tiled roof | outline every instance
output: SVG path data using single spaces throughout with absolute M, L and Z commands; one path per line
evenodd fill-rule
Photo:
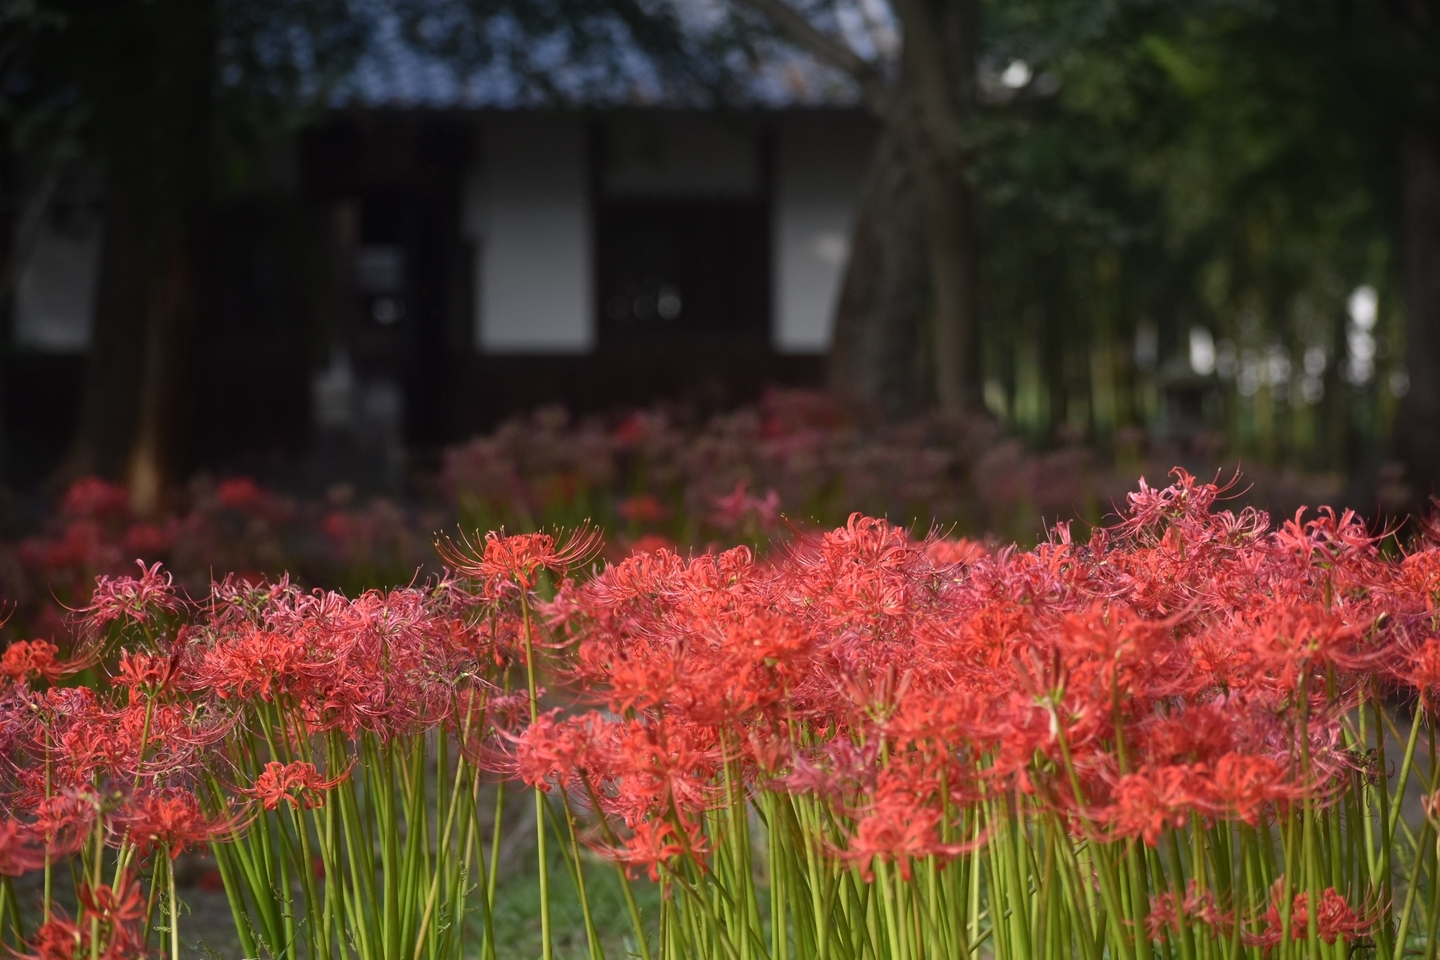
M 521 79 L 499 64 L 464 75 L 456 65 L 406 43 L 394 21 L 381 19 L 370 48 L 350 78 L 338 88 L 332 102 L 337 106 L 409 108 L 511 109 L 544 105 L 550 100 L 527 88 Z M 777 48 L 757 64 L 735 71 L 742 77 L 741 105 L 768 108 L 803 107 L 852 107 L 859 103 L 856 87 L 846 76 L 819 65 L 804 54 Z M 587 106 L 668 106 L 694 103 L 666 89 L 649 59 L 637 51 L 632 55 L 622 54 L 619 67 L 557 62 L 548 70 L 563 103 Z M 536 59 L 544 59 L 543 44 Z

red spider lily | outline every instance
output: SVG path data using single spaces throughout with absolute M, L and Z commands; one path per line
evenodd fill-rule
M 1086 690 L 1089 696 L 1102 703 L 1107 699 L 1159 698 L 1171 695 L 1184 687 L 1182 653 L 1171 640 L 1171 628 L 1167 623 L 1142 620 L 1120 605 L 1096 605 L 1079 613 L 1065 616 L 1055 640 L 1064 658 L 1069 691 Z
M 625 546 L 625 553 L 621 553 L 622 557 L 637 553 L 658 553 L 662 550 L 674 551 L 675 546 L 674 541 L 656 534 L 647 534 L 632 543 L 626 544 L 622 541 Z
M 708 809 L 718 794 L 712 782 L 720 765 L 719 750 L 707 732 L 677 721 L 606 720 L 591 714 L 568 721 L 542 722 L 534 738 L 528 730 L 518 738 L 514 769 L 529 781 L 548 789 L 551 783 L 568 784 L 577 774 L 583 777 L 605 814 L 619 818 L 629 826 L 677 811 L 687 815 Z
M 1342 937 L 1349 939 L 1365 935 L 1374 924 L 1373 918 L 1366 918 L 1354 911 L 1344 896 L 1332 887 L 1328 887 L 1321 894 L 1320 905 L 1315 918 L 1318 935 L 1326 944 L 1333 944 Z M 1282 898 L 1284 877 L 1277 879 L 1272 887 L 1270 905 L 1261 919 L 1265 926 L 1258 934 L 1246 934 L 1242 937 L 1247 944 L 1269 948 L 1281 942 L 1283 925 L 1278 902 Z M 1294 894 L 1290 919 L 1290 933 L 1293 941 L 1307 938 L 1310 921 L 1309 894 L 1304 892 Z
M 22 682 L 37 678 L 53 683 L 62 677 L 79 669 L 82 664 L 62 662 L 58 657 L 59 649 L 55 644 L 43 640 L 21 641 L 12 642 L 0 657 L 0 676 L 5 676 L 16 682 Z
M 1374 920 L 1363 916 L 1355 911 L 1344 897 L 1331 886 L 1323 891 L 1319 908 L 1316 913 L 1318 931 L 1321 939 L 1328 944 L 1333 944 L 1341 937 L 1351 939 L 1366 935 L 1373 925 Z
M 860 865 L 866 879 L 873 879 L 873 863 L 876 858 L 898 861 L 903 876 L 909 880 L 911 860 L 924 858 L 937 852 L 941 812 L 928 805 L 918 806 L 897 799 L 884 803 L 878 803 L 861 816 L 845 851 L 846 857 Z
M 1138 482 L 1139 489 L 1127 495 L 1127 515 L 1116 528 L 1120 534 L 1139 538 L 1151 542 L 1170 533 L 1172 529 L 1183 529 L 1204 523 L 1214 503 L 1233 486 L 1237 478 L 1223 487 L 1212 484 L 1197 483 L 1196 478 L 1182 468 L 1176 467 L 1169 474 L 1177 481 L 1171 486 L 1159 489 L 1150 488 L 1143 477 Z
M 34 806 L 34 820 L 32 827 L 35 836 L 43 840 L 49 853 L 58 858 L 79 849 L 91 834 L 97 821 L 102 815 L 102 798 L 92 790 L 67 789 L 52 797 L 40 799 Z
M 294 686 L 302 680 L 301 666 L 306 662 L 306 648 L 302 637 L 248 627 L 232 635 L 222 635 L 204 649 L 198 671 L 198 683 L 211 688 L 222 699 L 244 699 L 255 697 L 268 702 L 278 693 L 300 691 Z
M 651 494 L 642 494 L 625 499 L 618 507 L 616 512 L 627 521 L 636 524 L 652 524 L 666 519 L 672 512 Z
M 1150 940 L 1158 940 L 1170 932 L 1179 930 L 1180 911 L 1177 907 L 1175 895 L 1168 891 L 1151 896 L 1148 911 L 1145 917 L 1145 928 Z
M 1332 507 L 1319 507 L 1317 519 L 1306 522 L 1302 520 L 1306 508 L 1301 508 L 1292 520 L 1286 521 L 1274 535 L 1277 548 L 1307 566 L 1321 563 L 1343 570 L 1357 561 L 1370 558 L 1376 554 L 1378 543 L 1382 538 L 1370 534 L 1354 511 L 1347 510 L 1338 517 Z
M 145 854 L 157 847 L 165 849 L 172 860 L 189 847 L 208 842 L 214 837 L 230 833 L 237 829 L 243 821 L 237 816 L 212 819 L 206 816 L 194 794 L 184 789 L 170 787 L 146 792 L 131 798 L 114 816 L 115 822 L 124 828 L 129 839 Z
M 29 941 L 30 953 L 16 954 L 22 960 L 117 960 L 142 960 L 146 955 L 144 944 L 133 926 L 139 918 L 126 920 L 110 919 L 94 926 L 83 913 L 79 923 L 57 914 L 41 925 Z M 127 893 L 123 909 L 128 913 L 137 906 L 131 903 L 131 894 Z M 134 897 L 139 897 L 138 885 L 132 885 Z M 138 908 L 143 914 L 143 897 L 138 902 Z
M 644 441 L 651 431 L 645 415 L 638 411 L 630 414 L 618 424 L 612 434 L 617 443 L 623 448 L 630 448 L 637 447 Z
M 1382 650 L 1363 650 L 1359 643 L 1365 632 L 1359 625 L 1347 622 L 1342 612 L 1324 609 L 1321 603 L 1294 598 L 1291 602 L 1268 607 L 1242 629 L 1248 628 L 1250 646 L 1259 665 L 1268 670 L 1277 689 L 1286 692 L 1294 690 L 1303 674 L 1323 673 L 1328 666 L 1343 671 L 1352 671 L 1373 665 L 1382 654 Z
M 925 545 L 925 552 L 928 558 L 940 566 L 968 565 L 985 556 L 988 552 L 984 544 L 963 538 L 955 539 L 933 539 Z
M 1427 794 L 1421 797 L 1421 808 L 1425 815 L 1433 822 L 1440 821 L 1440 791 Z
M 88 929 L 82 937 L 81 928 L 71 921 L 59 916 L 54 916 L 39 927 L 29 942 L 31 953 L 20 955 L 26 960 L 76 960 L 77 956 L 88 955 Z
M 142 522 L 132 524 L 126 529 L 123 541 L 123 548 L 127 553 L 143 556 L 152 556 L 167 550 L 171 547 L 171 536 L 163 529 L 155 524 Z
M 192 687 L 212 690 L 223 700 L 292 698 L 312 729 L 369 730 L 388 738 L 404 731 L 440 724 L 451 712 L 454 692 L 476 647 L 488 645 L 486 638 L 443 609 L 444 592 L 409 588 L 386 592 L 370 591 L 352 600 L 334 593 L 283 594 L 270 601 L 260 624 L 245 622 L 212 631 L 195 645 Z
M 1211 765 L 1232 751 L 1241 732 L 1236 721 L 1236 713 L 1246 708 L 1241 702 L 1218 699 L 1193 705 L 1175 713 L 1146 718 L 1135 727 L 1139 750 L 1147 763 L 1154 765 L 1197 763 Z
M 71 484 L 64 496 L 61 509 L 68 515 L 82 517 L 122 516 L 129 513 L 130 507 L 129 495 L 125 488 L 92 476 L 78 479 Z
M 31 828 L 17 819 L 10 817 L 0 822 L 0 875 L 14 877 L 43 866 L 46 858 L 43 846 Z
M 520 779 L 528 785 L 549 792 L 554 785 L 565 787 L 582 764 L 582 759 L 590 748 L 593 727 L 597 719 L 593 715 L 566 721 L 560 719 L 558 709 L 538 716 L 517 740 L 515 770 Z
M 180 652 L 177 648 L 176 653 L 168 657 L 145 653 L 121 652 L 119 662 L 112 679 L 130 691 L 132 698 L 143 693 L 154 695 L 167 685 L 175 674 L 180 660 Z
M 539 571 L 543 569 L 562 575 L 569 570 L 582 565 L 598 554 L 602 540 L 599 531 L 584 525 L 563 538 L 543 533 L 511 535 L 489 531 L 482 544 L 462 536 L 458 545 L 451 541 L 442 541 L 437 547 L 443 559 L 459 574 L 480 581 L 493 591 L 506 583 L 515 583 L 523 590 L 533 589 Z
M 82 884 L 78 892 L 78 898 L 81 908 L 88 914 L 99 918 L 103 924 L 126 925 L 140 920 L 145 914 L 146 901 L 139 882 L 123 873 L 115 884 L 92 887 L 88 884 Z
M 1327 583 L 1389 582 L 1362 567 L 1371 561 L 1348 520 L 1316 528 L 1312 536 L 1356 547 L 1332 553 L 1344 577 L 1297 577 L 1290 550 L 1268 536 L 1263 514 L 1211 512 L 1223 489 L 1179 473 L 1174 487 L 1135 495 L 1130 517 L 1082 546 L 1062 528 L 1032 552 L 967 553 L 962 572 L 942 553 L 881 521 L 854 516 L 844 528 L 794 545 L 772 565 L 762 567 L 744 550 L 686 561 L 668 552 L 629 557 L 582 586 L 564 586 L 546 613 L 577 639 L 577 673 L 615 712 L 680 718 L 739 748 L 757 770 L 777 770 L 788 788 L 828 798 L 875 794 L 876 775 L 839 763 L 839 737 L 884 738 L 894 764 L 934 755 L 938 744 L 960 756 L 985 754 L 987 789 L 1020 789 L 1072 816 L 1101 819 L 1116 836 L 1139 836 L 1154 845 L 1166 829 L 1220 817 L 1256 822 L 1268 805 L 1295 799 L 1348 767 L 1322 690 L 1310 688 L 1313 786 L 1293 781 L 1283 758 L 1293 742 L 1286 700 L 1301 676 L 1336 670 L 1343 689 L 1382 660 L 1392 641 L 1371 631 L 1374 606 L 1349 595 L 1326 606 Z M 596 754 L 543 725 L 527 748 L 528 780 L 563 780 L 583 761 L 597 779 L 637 791 L 639 764 L 622 762 L 614 749 Z M 877 805 L 845 842 L 863 853 L 924 849 L 927 824 L 880 814 Z M 767 740 L 776 730 L 798 730 L 823 742 L 799 753 Z M 668 786 L 630 794 L 650 800 L 624 806 L 628 817 L 651 809 Z M 1078 796 L 1054 781 L 1059 766 L 1071 764 L 1082 785 Z M 703 798 L 700 780 L 655 778 Z M 956 772 L 951 790 L 974 789 Z M 1196 915 L 1219 915 L 1200 903 Z
M 733 530 L 752 517 L 762 530 L 771 530 L 779 520 L 780 498 L 775 490 L 768 490 L 762 499 L 748 494 L 748 484 L 742 479 L 730 494 L 713 498 L 714 509 L 711 515 L 711 522 L 722 529 Z
M 90 688 L 51 688 L 42 695 L 31 697 L 32 715 L 20 741 L 32 757 L 44 758 L 47 764 L 22 767 L 18 772 L 24 805 L 38 804 L 47 773 L 55 788 L 84 795 L 106 780 L 135 785 L 141 777 L 156 779 L 178 776 L 194 765 L 209 747 L 218 742 L 236 722 L 236 715 L 210 709 L 202 703 L 133 700 L 125 706 L 109 710 Z
M 1097 854 L 1059 864 L 1071 898 L 1093 886 L 1108 899 L 1103 860 L 1122 865 L 1121 922 L 1156 939 L 1182 928 L 1190 939 L 1238 936 L 1223 873 L 1204 872 L 1206 844 L 1243 835 L 1263 858 L 1276 846 L 1294 852 L 1292 805 L 1304 797 L 1308 818 L 1348 831 L 1357 775 L 1384 789 L 1347 722 L 1390 683 L 1418 690 L 1426 705 L 1440 681 L 1434 614 L 1440 564 L 1383 557 L 1355 518 L 1330 513 L 1271 532 L 1261 513 L 1216 511 L 1223 489 L 1181 473 L 1167 489 L 1142 487 L 1119 524 L 1082 539 L 1061 525 L 1031 551 L 936 540 L 857 513 L 829 534 L 800 534 L 781 551 L 736 549 L 685 558 L 668 547 L 634 554 L 589 576 L 569 576 L 593 554 L 590 536 L 495 535 L 446 547 L 459 579 L 353 597 L 231 578 L 213 589 L 209 604 L 140 602 L 162 639 L 105 657 L 116 683 L 85 692 L 7 683 L 0 693 L 1 778 L 17 819 L 0 829 L 0 872 L 19 872 L 101 835 L 110 848 L 177 851 L 205 840 L 245 842 L 239 818 L 203 805 L 188 789 L 221 769 L 260 769 L 253 782 L 228 789 L 253 811 L 320 807 L 349 771 L 327 779 L 309 762 L 263 762 L 270 756 L 351 756 L 424 775 L 432 736 L 455 737 L 465 762 L 567 797 L 589 840 L 630 870 L 723 884 L 755 867 L 735 826 L 764 813 L 767 839 L 823 853 L 849 889 L 892 867 L 900 882 L 927 882 L 917 862 L 945 870 L 1002 835 L 1019 847 L 1036 835 Z M 522 607 L 548 570 L 557 577 L 556 599 L 534 606 L 560 639 L 547 638 L 550 698 L 567 708 L 538 713 L 538 691 L 511 692 L 533 620 Z M 1287 903 L 1301 931 L 1311 917 L 1327 941 L 1363 936 L 1369 924 L 1334 890 Z M 557 460 L 525 496 L 568 496 L 589 481 L 573 460 Z M 1246 942 L 1271 945 L 1279 938 L 1279 889 L 1264 915 L 1244 920 Z M 1021 897 L 1043 896 L 1032 882 L 1049 852 L 1017 850 Z M 96 889 L 85 911 L 119 917 L 123 897 Z M 1001 869 L 973 872 L 998 917 Z M 109 587 L 110 624 L 129 618 L 125 591 Z M 805 426 L 783 421 L 770 440 L 800 446 Z M 386 778 L 364 770 L 356 791 L 383 790 Z M 1320 859 L 1336 846 L 1321 832 Z
M 1234 916 L 1222 910 L 1213 890 L 1200 890 L 1196 880 L 1192 878 L 1188 883 L 1184 906 L 1185 914 L 1194 921 L 1207 925 L 1218 934 L 1234 927 Z
M 180 606 L 172 576 L 157 563 L 147 567 L 143 561 L 136 560 L 142 572 L 140 578 L 126 577 L 114 578 L 103 576 L 97 578 L 90 603 L 82 611 L 87 628 L 92 631 L 100 631 L 112 622 L 145 623 L 157 617 L 178 613 Z
M 1422 705 L 1428 709 L 1433 707 L 1435 695 L 1440 694 L 1440 639 L 1428 637 L 1418 647 L 1401 654 L 1400 663 L 1390 669 L 1394 676 L 1402 682 L 1419 692 Z
M 698 824 L 686 822 L 683 830 L 677 830 L 669 819 L 651 819 L 633 824 L 632 835 L 618 847 L 604 851 L 626 867 L 628 873 L 644 866 L 652 880 L 658 880 L 661 867 L 682 856 L 687 856 L 700 860 L 708 851 L 708 843 Z
M 873 793 L 874 799 L 857 812 L 857 825 L 840 856 L 860 866 L 864 875 L 871 876 L 876 859 L 898 863 L 901 876 L 909 880 L 913 863 L 931 856 L 943 860 L 974 849 L 982 842 L 945 843 L 940 835 L 948 798 L 941 789 L 941 765 L 913 756 L 908 762 L 890 764 L 880 773 Z
M 1141 836 L 1147 845 L 1156 846 L 1164 828 L 1182 826 L 1194 815 L 1204 815 L 1210 809 L 1206 799 L 1206 772 L 1202 767 L 1179 765 L 1161 767 L 1123 776 L 1115 788 L 1115 802 L 1107 816 L 1118 836 Z
M 1213 770 L 1213 796 L 1216 803 L 1230 815 L 1253 826 L 1259 822 L 1265 805 L 1273 802 L 1294 800 L 1300 796 L 1301 790 L 1286 780 L 1283 769 L 1279 763 L 1270 758 L 1228 753 L 1218 761 Z
M 334 778 L 327 780 L 322 777 L 313 764 L 301 761 L 285 764 L 272 760 L 256 778 L 252 787 L 244 792 L 261 800 L 265 810 L 275 810 L 282 801 L 294 808 L 311 808 L 323 806 L 325 801 L 324 793 L 341 783 L 350 775 L 348 770 Z
M 1428 544 L 1426 548 L 1414 551 L 1405 557 L 1388 586 L 1388 599 L 1403 610 L 1407 608 L 1414 613 L 1433 616 L 1440 596 L 1440 550 L 1434 549 L 1440 542 L 1427 533 Z M 1440 534 L 1440 515 L 1432 515 L 1431 523 L 1435 525 L 1434 533 Z
M 215 495 L 218 503 L 224 508 L 244 511 L 255 510 L 266 505 L 268 498 L 265 492 L 250 477 L 238 477 L 222 481 L 216 488 Z
M 1213 891 L 1199 889 L 1195 879 L 1188 882 L 1185 898 L 1177 904 L 1177 897 L 1173 892 L 1165 891 L 1151 896 L 1148 911 L 1144 921 L 1147 934 L 1151 940 L 1158 940 L 1172 932 L 1180 932 L 1182 916 L 1189 922 L 1204 924 L 1219 934 L 1233 927 L 1234 917 L 1220 909 Z

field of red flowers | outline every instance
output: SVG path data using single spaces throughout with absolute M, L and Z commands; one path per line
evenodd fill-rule
M 1072 440 L 1038 453 L 1004 432 L 993 420 L 928 417 L 898 424 L 868 423 L 823 394 L 803 391 L 773 391 L 755 405 L 702 420 L 660 406 L 609 418 L 574 419 L 558 408 L 545 408 L 445 452 L 442 483 L 448 503 L 467 528 L 523 530 L 575 525 L 588 519 L 628 542 L 658 535 L 683 546 L 745 542 L 757 547 L 795 524 L 821 530 L 841 524 L 855 511 L 924 530 L 932 523 L 973 536 L 1033 543 L 1049 523 L 1078 517 L 1096 523 L 1115 510 L 1141 474 L 1159 480 L 1178 462 L 1198 475 L 1231 474 L 1238 462 L 1223 455 L 1221 438 L 1201 434 L 1183 442 L 1131 430 L 1103 450 Z M 1245 489 L 1232 492 L 1288 515 L 1301 505 L 1333 500 L 1342 491 L 1335 477 L 1261 469 L 1247 463 Z
M 1053 522 L 1076 518 L 1095 524 L 1112 513 L 1139 476 L 1161 477 L 1178 461 L 1204 476 L 1228 465 L 1202 436 L 1186 447 L 1132 436 L 1107 454 L 1075 443 L 1038 453 L 1000 432 L 993 422 L 930 418 L 897 425 L 864 424 L 819 393 L 775 391 L 754 406 L 702 420 L 662 407 L 576 420 L 554 407 L 505 423 L 491 433 L 445 451 L 438 475 L 422 476 L 407 498 L 359 495 L 343 485 L 313 497 L 288 496 L 245 477 L 198 479 L 171 497 L 161 515 L 136 516 L 124 489 L 91 477 L 78 481 L 27 523 L 16 523 L 10 508 L 0 512 L 0 597 L 12 606 L 5 631 L 8 636 L 64 636 L 64 611 L 85 606 L 95 577 L 129 575 L 137 559 L 163 563 L 185 594 L 204 597 L 212 580 L 232 573 L 252 581 L 288 573 L 296 583 L 355 592 L 439 573 L 442 565 L 431 546 L 438 532 L 456 528 L 524 532 L 590 523 L 606 533 L 608 559 L 620 559 L 633 547 L 713 550 L 744 544 L 762 552 L 774 543 L 838 526 L 855 510 L 918 531 L 935 528 L 997 542 L 1035 543 Z M 1246 469 L 1246 483 L 1231 494 L 1287 515 L 1303 503 L 1327 502 L 1341 492 L 1336 478 Z
M 1321 510 L 1275 524 L 1261 511 L 1224 509 L 1225 491 L 1178 470 L 1170 487 L 1132 490 L 1119 519 L 1079 537 L 1060 524 L 1032 550 L 911 532 L 858 513 L 828 532 L 799 528 L 766 554 L 746 546 L 682 552 L 651 541 L 605 563 L 598 532 L 487 534 L 440 543 L 443 571 L 405 587 L 343 595 L 257 575 L 227 575 L 197 599 L 159 565 L 100 579 L 61 633 L 11 643 L 0 657 L 0 791 L 0 945 L 43 960 L 185 955 L 185 918 L 174 867 L 184 850 L 209 848 L 246 957 L 493 957 L 507 819 L 532 830 L 542 957 L 555 956 L 557 910 L 576 907 L 590 957 L 605 955 L 594 891 L 617 888 L 632 930 L 621 950 L 636 957 L 793 958 L 1069 957 L 1186 960 L 1435 956 L 1440 922 L 1440 800 L 1432 706 L 1440 687 L 1440 527 L 1403 544 L 1377 536 L 1352 515 Z

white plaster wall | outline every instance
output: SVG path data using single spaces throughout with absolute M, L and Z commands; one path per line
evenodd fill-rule
M 834 312 L 848 252 L 854 210 L 874 140 L 873 127 L 861 121 L 830 119 L 796 119 L 782 125 L 777 134 L 774 179 L 775 200 L 773 208 L 774 348 L 783 353 L 814 353 L 827 351 L 832 339 Z
M 518 117 L 494 120 L 483 129 L 480 162 L 467 189 L 465 225 L 476 248 L 475 334 L 477 347 L 486 353 L 580 353 L 593 347 L 592 237 L 586 128 L 580 121 L 562 118 Z
M 40 231 L 26 260 L 15 289 L 13 334 L 17 345 L 44 352 L 82 352 L 90 346 L 102 234 L 98 219 L 88 218 L 70 224 L 62 231 L 48 221 Z

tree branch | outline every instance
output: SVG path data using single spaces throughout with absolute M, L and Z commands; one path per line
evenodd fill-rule
M 890 87 L 875 66 L 848 46 L 820 30 L 783 0 L 735 0 L 740 4 L 753 10 L 766 18 L 790 41 L 822 62 L 847 74 L 861 87 L 862 93 L 872 110 L 883 117 L 888 114 L 891 101 Z

